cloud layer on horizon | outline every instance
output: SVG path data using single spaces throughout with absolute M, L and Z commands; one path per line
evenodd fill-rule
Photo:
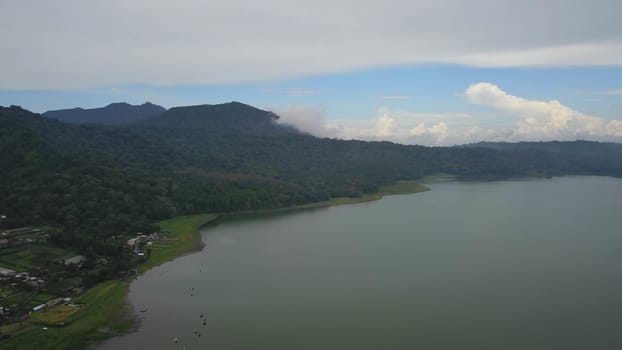
M 516 123 L 516 127 L 512 130 L 515 138 L 527 140 L 546 140 L 553 139 L 562 140 L 585 139 L 622 140 L 622 122 L 618 120 L 607 120 L 594 116 L 590 116 L 570 108 L 562 104 L 558 100 L 544 101 L 530 100 L 508 94 L 492 83 L 479 83 L 469 86 L 464 93 L 468 101 L 475 104 L 491 107 L 501 112 L 522 118 Z
M 292 2 L 285 0 L 248 1 L 240 0 L 188 0 L 175 3 L 151 0 L 116 0 L 89 2 L 77 0 L 52 1 L 0 1 L 0 89 L 67 89 L 128 84 L 174 85 L 254 83 L 385 66 L 425 63 L 459 64 L 485 67 L 568 66 L 622 65 L 622 22 L 618 19 L 622 10 L 622 2 L 615 0 L 570 1 L 448 0 L 426 1 L 398 0 L 383 2 L 373 1 L 321 0 Z
M 464 97 L 469 103 L 489 108 L 491 113 L 483 114 L 451 113 L 439 114 L 419 113 L 382 107 L 378 109 L 378 117 L 359 120 L 329 120 L 323 109 L 298 106 L 292 106 L 282 109 L 272 108 L 281 118 L 281 122 L 298 128 L 315 136 L 348 139 L 375 140 L 385 140 L 408 144 L 439 145 L 453 145 L 484 141 L 538 141 L 587 139 L 592 140 L 622 142 L 622 120 L 609 120 L 595 116 L 591 116 L 572 109 L 555 100 L 549 101 L 532 100 L 511 95 L 492 83 L 480 82 L 469 86 L 464 92 Z

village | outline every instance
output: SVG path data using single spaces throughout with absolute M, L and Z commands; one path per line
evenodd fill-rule
M 83 307 L 79 297 L 88 288 L 98 283 L 111 278 L 129 278 L 136 273 L 130 269 L 119 271 L 114 269 L 110 257 L 99 255 L 82 253 L 71 248 L 62 247 L 52 242 L 49 230 L 45 228 L 27 227 L 3 230 L 0 225 L 0 327 L 8 325 L 21 324 L 27 320 L 39 324 L 44 330 L 48 327 L 63 327 L 73 320 L 71 316 Z M 131 235 L 118 235 L 110 237 L 122 246 L 126 266 L 134 266 L 149 259 L 152 245 L 161 238 L 162 234 L 156 232 L 148 234 L 138 232 Z

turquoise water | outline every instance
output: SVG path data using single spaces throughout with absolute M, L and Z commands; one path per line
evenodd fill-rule
M 386 197 L 380 201 L 279 215 L 259 215 L 236 218 L 203 229 L 204 250 L 150 270 L 132 284 L 129 297 L 136 310 L 146 308 L 139 331 L 107 342 L 102 349 L 387 349 L 622 349 L 622 179 L 599 177 L 566 177 L 550 179 L 472 183 L 450 181 L 429 183 L 430 191 L 418 194 Z

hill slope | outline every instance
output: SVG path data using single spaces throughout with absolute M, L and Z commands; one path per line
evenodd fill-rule
M 276 124 L 279 117 L 272 112 L 264 111 L 248 105 L 237 102 L 228 103 L 213 105 L 205 105 L 174 107 L 163 113 L 143 120 L 140 125 L 180 129 L 187 129 L 244 133 L 271 132 L 290 132 L 294 129 Z
M 131 124 L 136 123 L 146 118 L 152 117 L 163 113 L 167 110 L 160 106 L 147 102 L 141 105 L 133 105 L 126 103 L 113 103 L 105 107 L 90 109 L 76 108 L 72 109 L 54 110 L 43 113 L 44 116 L 66 123 L 79 124 L 121 125 Z
M 62 228 L 64 235 L 74 241 L 93 242 L 89 237 L 106 237 L 119 232 L 129 232 L 149 223 L 176 215 L 206 212 L 218 212 L 279 207 L 371 193 L 382 186 L 398 180 L 413 179 L 436 173 L 450 173 L 468 179 L 484 179 L 523 176 L 548 176 L 568 174 L 585 174 L 622 176 L 622 150 L 616 145 L 598 143 L 564 142 L 565 147 L 587 152 L 555 152 L 544 147 L 509 147 L 503 150 L 478 145 L 466 147 L 436 147 L 408 146 L 385 142 L 348 141 L 316 138 L 274 123 L 276 115 L 239 103 L 181 107 L 128 126 L 71 125 L 29 112 L 18 107 L 0 108 L 0 165 L 6 171 L 0 179 L 0 214 L 9 215 L 8 225 L 50 224 Z

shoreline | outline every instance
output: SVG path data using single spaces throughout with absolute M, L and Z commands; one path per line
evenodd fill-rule
M 131 281 L 155 267 L 189 254 L 201 251 L 204 246 L 200 232 L 203 227 L 231 217 L 258 214 L 285 213 L 350 204 L 356 204 L 380 200 L 385 196 L 411 194 L 430 190 L 416 181 L 398 181 L 390 185 L 380 187 L 377 192 L 357 197 L 340 197 L 324 201 L 278 208 L 241 211 L 229 213 L 218 213 L 177 216 L 157 223 L 165 234 L 163 239 L 152 247 L 152 253 L 148 260 L 136 266 L 134 270 L 135 274 L 131 279 L 105 281 L 88 289 L 75 300 L 83 303 L 83 307 L 71 318 L 65 327 L 42 327 L 37 323 L 30 322 L 18 330 L 9 332 L 11 336 L 0 341 L 0 349 L 36 348 L 40 350 L 64 348 L 81 349 L 96 349 L 110 339 L 132 333 L 140 327 L 140 316 L 128 299 Z
M 224 218 L 234 216 L 240 216 L 256 214 L 270 214 L 294 212 L 302 210 L 328 208 L 334 206 L 354 204 L 364 203 L 379 200 L 386 196 L 395 195 L 401 195 L 412 194 L 429 191 L 430 189 L 420 184 L 424 179 L 416 181 L 399 181 L 391 185 L 381 187 L 378 191 L 370 194 L 366 194 L 358 197 L 340 197 L 334 198 L 324 201 L 310 203 L 270 209 L 261 209 L 215 214 L 219 216 L 213 221 L 217 221 Z M 212 221 L 205 224 L 212 224 Z
M 412 194 L 429 191 L 430 188 L 420 185 L 418 181 L 398 181 L 393 184 L 381 187 L 377 192 L 357 197 L 339 197 L 324 201 L 279 208 L 251 210 L 228 213 L 187 215 L 174 217 L 158 223 L 162 228 L 177 224 L 184 226 L 184 232 L 179 232 L 175 234 L 190 238 L 185 246 L 178 247 L 177 254 L 165 255 L 167 257 L 154 260 L 153 256 L 146 262 L 137 267 L 138 273 L 135 278 L 137 278 L 149 270 L 178 258 L 201 251 L 205 245 L 201 238 L 201 229 L 206 226 L 216 224 L 229 217 L 259 214 L 271 214 L 286 213 L 306 210 L 326 208 L 334 206 L 364 203 L 379 200 L 387 196 Z M 132 333 L 140 327 L 140 321 L 139 316 L 128 298 L 130 281 L 126 281 L 127 286 L 124 297 L 126 318 L 132 320 L 132 328 L 91 344 L 95 349 L 110 339 Z M 429 181 L 432 177 L 424 179 Z
M 128 299 L 129 289 L 133 279 L 109 280 L 92 287 L 76 298 L 77 302 L 83 304 L 82 309 L 66 321 L 66 326 L 60 327 L 50 326 L 37 321 L 26 320 L 24 326 L 13 324 L 0 327 L 1 332 L 10 336 L 0 340 L 0 349 L 35 348 L 40 350 L 64 348 L 79 349 L 97 349 L 111 339 L 135 332 L 140 328 L 140 315 Z M 334 198 L 330 200 L 280 208 L 242 211 L 232 213 L 202 214 L 174 217 L 160 222 L 163 231 L 168 229 L 171 236 L 170 242 L 178 242 L 154 255 L 147 261 L 137 266 L 135 278 L 155 267 L 178 258 L 201 250 L 204 246 L 200 232 L 203 227 L 214 224 L 231 217 L 256 214 L 285 213 L 313 209 L 317 209 L 346 204 L 358 204 L 382 199 L 384 196 L 410 194 L 431 190 L 419 184 L 457 180 L 465 181 L 445 173 L 433 176 L 428 176 L 417 181 L 399 181 L 391 185 L 382 187 L 375 193 L 353 198 Z M 527 179 L 519 176 L 516 180 Z M 580 177 L 585 175 L 574 175 Z
M 199 251 L 205 246 L 201 239 L 200 230 L 205 226 L 215 224 L 229 217 L 233 217 L 258 214 L 272 214 L 293 212 L 303 210 L 327 208 L 334 206 L 364 203 L 379 200 L 386 196 L 412 194 L 429 191 L 429 188 L 419 184 L 419 181 L 398 181 L 391 185 L 381 187 L 377 192 L 357 197 L 339 197 L 324 201 L 278 208 L 249 210 L 226 213 L 197 214 L 193 215 L 177 216 L 157 223 L 163 231 L 175 232 L 175 237 L 185 241 L 185 245 L 174 247 L 165 253 L 158 253 L 155 249 L 148 261 L 137 266 L 138 276 L 149 270 L 162 264 L 191 253 Z

